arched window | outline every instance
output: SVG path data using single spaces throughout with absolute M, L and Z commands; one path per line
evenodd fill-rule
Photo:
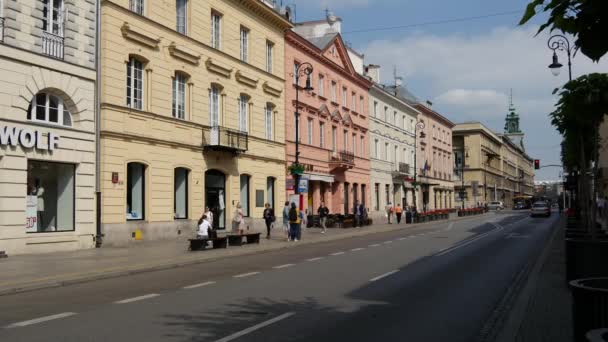
M 140 163 L 132 162 L 127 165 L 127 185 L 126 208 L 126 216 L 127 220 L 144 220 L 145 216 L 145 172 L 146 166 Z
M 176 168 L 174 171 L 174 219 L 188 219 L 188 178 L 189 170 L 184 168 Z
M 38 93 L 33 99 L 28 110 L 27 117 L 28 120 L 43 122 L 71 127 L 72 123 L 71 115 L 65 105 L 63 98 L 52 94 L 42 92 L 44 93 Z
M 143 73 L 144 63 L 136 58 L 134 57 L 130 57 L 127 66 L 126 103 L 128 107 L 133 108 L 139 110 L 143 110 L 143 99 L 144 87 L 143 79 L 144 75 Z

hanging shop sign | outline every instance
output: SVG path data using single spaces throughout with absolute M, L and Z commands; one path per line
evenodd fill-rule
M 46 138 L 41 131 L 36 130 L 32 130 L 25 128 L 21 129 L 16 127 L 4 126 L 0 128 L 0 145 L 5 146 L 11 146 L 15 147 L 20 146 L 27 149 L 34 148 L 38 150 L 51 151 L 55 150 L 57 147 L 59 142 L 60 136 L 50 132 L 46 133 Z
M 37 232 L 37 216 L 38 210 L 37 212 L 38 196 L 26 196 L 26 232 L 30 233 L 31 232 Z

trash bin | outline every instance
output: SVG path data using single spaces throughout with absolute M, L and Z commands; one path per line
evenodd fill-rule
M 412 213 L 409 211 L 407 211 L 405 216 L 406 216 L 405 218 L 406 224 L 410 224 L 414 223 L 412 221 Z

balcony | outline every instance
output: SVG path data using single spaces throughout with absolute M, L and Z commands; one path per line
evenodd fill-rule
M 205 151 L 209 151 L 230 152 L 236 155 L 240 153 L 248 151 L 248 133 L 230 129 L 220 126 L 214 126 L 212 127 L 207 127 L 203 129 L 203 144 Z
M 60 59 L 64 59 L 64 37 L 47 32 L 43 30 L 42 37 L 42 47 L 43 53 L 54 58 Z
M 330 151 L 329 160 L 330 168 L 331 172 L 336 172 L 351 169 L 354 167 L 354 163 L 355 157 L 353 153 L 348 151 L 340 151 L 336 152 Z
M 410 164 L 400 162 L 393 164 L 392 178 L 402 178 L 405 176 L 410 175 Z

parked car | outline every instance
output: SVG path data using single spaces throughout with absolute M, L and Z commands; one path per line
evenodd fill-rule
M 514 206 L 514 210 L 521 210 L 526 209 L 526 207 L 525 203 L 523 203 L 519 202 L 521 203 L 516 203 Z
M 504 205 L 502 202 L 498 201 L 488 202 L 488 209 L 491 210 L 502 210 L 504 209 Z
M 543 201 L 538 201 L 533 204 L 531 211 L 531 217 L 539 216 L 543 216 L 548 217 L 551 215 L 551 209 L 547 202 Z

